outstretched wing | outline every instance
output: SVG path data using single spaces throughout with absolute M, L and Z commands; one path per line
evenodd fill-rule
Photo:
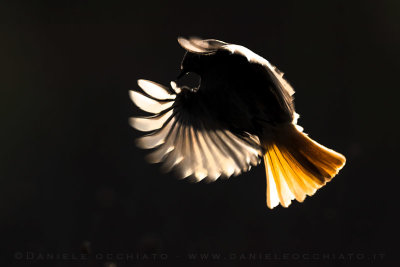
M 141 110 L 154 114 L 146 117 L 131 117 L 130 122 L 131 126 L 138 130 L 151 133 L 137 139 L 137 146 L 146 149 L 155 149 L 148 156 L 148 160 L 153 163 L 163 162 L 164 169 L 168 171 L 174 167 L 182 178 L 192 175 L 199 181 L 207 177 L 208 180 L 213 181 L 220 177 L 228 177 L 239 174 L 250 169 L 252 165 L 256 165 L 260 162 L 261 150 L 259 138 L 246 132 L 234 133 L 213 114 L 208 110 L 207 106 L 203 104 L 197 93 L 186 90 L 182 90 L 171 82 L 171 88 L 146 80 L 139 80 L 138 84 L 143 91 L 130 91 L 130 98 Z

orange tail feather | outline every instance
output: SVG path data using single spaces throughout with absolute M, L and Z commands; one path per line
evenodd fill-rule
M 262 142 L 265 152 L 264 156 L 267 178 L 267 206 L 272 209 L 280 203 L 284 207 L 288 207 L 293 199 L 302 202 L 307 195 L 310 196 L 332 179 L 344 165 L 346 160 L 344 156 L 315 142 L 302 132 L 296 129 L 295 125 L 289 124 L 277 128 L 272 142 Z

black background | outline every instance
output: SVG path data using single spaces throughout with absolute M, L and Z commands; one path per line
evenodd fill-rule
M 5 262 L 18 266 L 105 266 L 192 265 L 239 266 L 286 264 L 291 265 L 388 265 L 398 261 L 395 250 L 397 202 L 398 158 L 399 141 L 397 113 L 398 85 L 400 1 L 337 1 L 267 1 L 217 2 L 191 1 L 175 2 L 131 1 L 123 3 L 111 1 L 53 1 L 9 2 L 1 4 L 0 71 L 1 75 L 0 224 L 1 255 Z M 284 72 L 296 91 L 296 109 L 301 115 L 299 122 L 313 139 L 344 154 L 348 163 L 334 180 L 303 203 L 294 203 L 287 209 L 279 207 L 269 211 L 265 203 L 266 185 L 264 167 L 260 166 L 238 177 L 209 184 L 175 180 L 173 173 L 161 174 L 159 166 L 147 164 L 144 159 L 146 152 L 135 147 L 134 139 L 140 135 L 128 126 L 128 117 L 139 112 L 129 100 L 128 90 L 137 87 L 136 79 L 144 78 L 167 84 L 176 77 L 184 50 L 175 42 L 178 35 L 215 38 L 245 46 L 266 58 Z M 290 259 L 256 260 L 186 260 L 188 252 L 222 253 L 229 258 L 231 254 L 252 253 L 289 254 Z M 119 253 L 168 253 L 168 260 L 143 260 L 93 259 L 97 253 L 107 253 Z M 28 252 L 37 256 L 41 253 L 65 253 L 69 255 L 89 252 L 90 260 L 33 260 L 27 257 Z M 362 253 L 363 258 L 296 260 L 293 255 L 305 253 L 332 254 Z M 384 253 L 384 260 L 372 258 L 377 253 Z

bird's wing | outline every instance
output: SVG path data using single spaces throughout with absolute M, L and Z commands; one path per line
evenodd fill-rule
M 282 91 L 287 92 L 288 96 L 292 96 L 295 92 L 291 85 L 283 78 L 284 73 L 280 71 L 277 67 L 273 66 L 269 61 L 258 55 L 247 48 L 243 46 L 233 44 L 225 43 L 225 42 L 213 39 L 203 39 L 192 37 L 188 39 L 179 36 L 178 40 L 179 44 L 186 50 L 193 53 L 202 54 L 211 54 L 216 52 L 219 50 L 225 50 L 229 51 L 233 54 L 241 55 L 247 58 L 247 60 L 251 63 L 259 64 L 265 67 L 266 70 L 269 74 L 271 79 L 274 83 L 276 87 Z
M 208 54 L 216 52 L 219 49 L 224 46 L 229 44 L 222 41 L 214 39 L 201 39 L 196 37 L 192 37 L 188 39 L 182 37 L 178 37 L 178 41 L 180 45 L 188 51 L 193 53 L 202 54 Z
M 180 176 L 184 178 L 193 175 L 199 181 L 207 177 L 208 181 L 213 181 L 220 177 L 229 177 L 248 170 L 260 162 L 261 150 L 259 138 L 248 133 L 237 134 L 231 131 L 212 114 L 208 113 L 207 108 L 197 98 L 197 94 L 186 90 L 182 90 L 171 82 L 171 88 L 146 80 L 139 80 L 138 84 L 144 92 L 130 91 L 130 96 L 133 102 L 141 109 L 154 115 L 146 117 L 131 117 L 130 125 L 138 130 L 151 133 L 137 139 L 137 145 L 143 149 L 156 149 L 148 155 L 148 160 L 153 163 L 163 162 L 163 166 L 167 171 L 173 168 L 177 169 Z M 193 99 L 197 104 L 192 104 Z

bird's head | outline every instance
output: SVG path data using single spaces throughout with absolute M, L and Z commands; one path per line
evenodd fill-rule
M 201 74 L 203 73 L 204 63 L 204 56 L 190 52 L 186 52 L 183 59 L 181 63 L 181 71 L 177 77 L 175 82 L 183 88 L 190 89 L 191 91 L 195 91 L 200 87 Z
M 190 72 L 196 73 L 197 75 L 201 75 L 202 73 L 204 62 L 204 56 L 197 54 L 189 52 L 186 52 L 183 59 L 181 63 L 181 71 L 177 78 L 178 79 L 182 78 L 185 75 Z

